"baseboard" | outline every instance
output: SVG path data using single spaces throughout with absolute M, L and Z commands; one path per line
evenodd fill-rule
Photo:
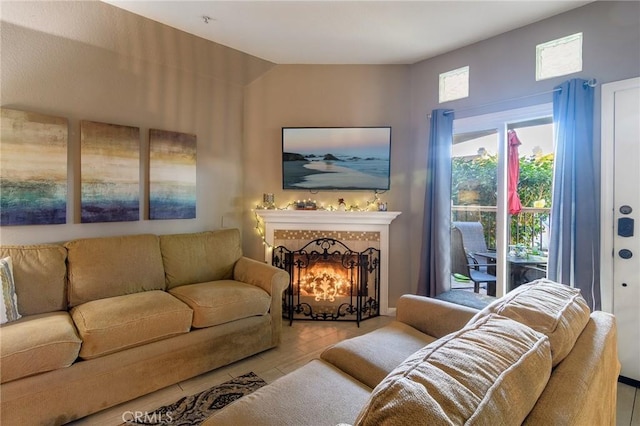
M 630 378 L 623 376 L 619 376 L 618 378 L 618 382 L 631 386 L 638 388 L 640 388 L 640 381 Z

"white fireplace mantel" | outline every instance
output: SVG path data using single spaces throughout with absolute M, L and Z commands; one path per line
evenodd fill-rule
M 378 232 L 380 237 L 380 250 L 381 254 L 380 271 L 380 314 L 385 315 L 390 314 L 388 305 L 389 269 L 389 225 L 402 212 L 394 211 L 359 211 L 355 212 L 349 211 L 345 212 L 316 210 L 278 210 L 258 209 L 254 212 L 264 221 L 264 237 L 266 242 L 265 251 L 265 262 L 271 263 L 271 247 L 274 243 L 274 235 L 276 230 L 304 230 L 327 231 L 351 231 Z
M 265 223 L 282 224 L 303 224 L 307 223 L 322 224 L 376 225 L 388 225 L 402 212 L 390 211 L 350 211 L 342 212 L 338 211 L 316 210 L 277 210 L 259 209 L 255 211 L 263 219 Z

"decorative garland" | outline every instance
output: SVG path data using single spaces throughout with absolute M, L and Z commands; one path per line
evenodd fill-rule
M 381 201 L 378 192 L 374 192 L 373 199 L 366 201 L 366 207 L 361 208 L 356 204 L 346 208 L 346 204 L 342 209 L 333 205 L 317 207 L 317 204 L 315 200 L 300 200 L 288 202 L 286 206 L 282 207 L 264 208 L 266 207 L 258 205 L 253 210 L 256 222 L 255 228 L 257 231 L 262 241 L 263 246 L 265 246 L 270 250 L 274 249 L 272 245 L 266 241 L 266 237 L 264 229 L 264 225 L 258 213 L 259 210 L 288 210 L 292 207 L 303 210 L 343 211 L 362 212 L 372 210 L 371 206 L 375 205 L 375 210 L 380 210 Z M 343 199 L 340 198 L 338 203 L 343 204 Z M 386 210 L 386 204 L 384 204 L 384 210 Z M 306 206 L 312 206 L 311 208 L 307 208 Z

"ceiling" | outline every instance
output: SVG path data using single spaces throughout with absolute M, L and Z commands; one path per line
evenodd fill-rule
M 462 1 L 339 1 L 331 0 L 309 1 L 244 1 L 202 1 L 102 0 L 107 3 L 170 26 L 277 64 L 411 64 L 511 30 L 581 6 L 590 2 L 569 0 L 553 1 L 482 1 L 478 0 Z

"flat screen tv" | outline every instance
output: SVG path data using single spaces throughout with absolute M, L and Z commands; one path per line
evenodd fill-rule
M 391 127 L 282 127 L 282 160 L 283 189 L 312 190 L 388 190 L 390 186 L 390 161 Z

